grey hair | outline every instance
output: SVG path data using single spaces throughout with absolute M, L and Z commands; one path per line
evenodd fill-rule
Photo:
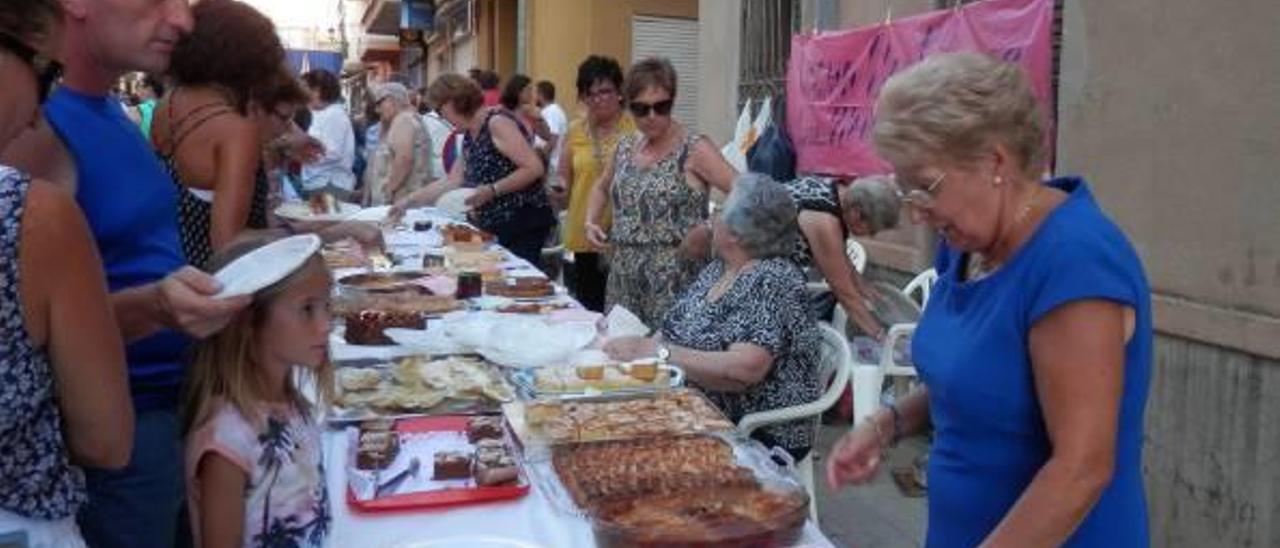
M 877 104 L 873 138 L 877 151 L 896 166 L 917 166 L 930 161 L 947 161 L 966 164 L 978 159 L 994 140 L 1008 146 L 1026 174 L 1039 176 L 1044 159 L 1044 134 L 1041 110 L 1023 70 L 1017 65 L 978 53 L 948 53 L 932 55 L 917 64 L 890 78 L 883 87 Z
M 735 236 L 748 255 L 761 259 L 788 255 L 793 251 L 798 230 L 798 212 L 796 204 L 787 188 L 766 175 L 757 173 L 745 173 L 737 176 L 732 190 L 723 205 L 722 219 L 729 232 Z
M 896 184 L 890 176 L 876 175 L 856 179 L 849 187 L 847 203 L 843 207 L 854 210 L 867 225 L 873 234 L 896 228 L 899 222 L 900 212 L 902 206 L 899 191 Z

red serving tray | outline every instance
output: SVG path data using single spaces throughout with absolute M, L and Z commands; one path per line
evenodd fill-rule
M 433 508 L 466 505 L 494 501 L 515 499 L 525 496 L 530 490 L 529 482 L 522 467 L 519 473 L 524 485 L 510 486 L 479 486 L 471 488 L 453 489 L 426 492 L 408 493 L 363 501 L 357 499 L 349 485 L 347 491 L 347 502 L 350 508 L 360 512 L 383 512 L 419 508 Z M 400 433 L 446 431 L 465 432 L 470 416 L 433 416 L 398 420 L 394 429 Z

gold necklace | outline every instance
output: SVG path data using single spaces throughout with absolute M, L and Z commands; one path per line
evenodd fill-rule
M 980 253 L 973 253 L 970 268 L 971 272 L 970 279 L 980 279 L 989 275 L 1001 266 L 1005 260 L 990 261 Z M 1044 189 L 1042 185 L 1038 184 L 1035 188 L 1015 217 L 1009 231 L 1016 231 L 1029 215 L 1036 205 L 1039 197 Z

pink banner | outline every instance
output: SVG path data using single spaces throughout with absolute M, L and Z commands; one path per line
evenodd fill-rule
M 891 167 L 875 154 L 870 140 L 876 100 L 886 79 L 934 52 L 979 51 L 1021 64 L 1029 75 L 1034 91 L 1043 106 L 1047 123 L 1052 125 L 1052 48 L 1053 0 L 984 0 L 953 9 L 931 12 L 874 26 L 846 31 L 793 36 L 788 78 L 787 120 L 789 133 L 797 152 L 798 168 L 802 172 L 849 176 L 890 172 Z

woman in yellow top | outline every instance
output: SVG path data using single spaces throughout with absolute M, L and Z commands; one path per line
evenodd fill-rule
M 587 206 L 593 186 L 607 162 L 614 154 L 620 136 L 631 134 L 636 130 L 633 120 L 624 112 L 622 94 L 623 75 L 621 65 L 612 58 L 592 55 L 579 65 L 576 86 L 580 102 L 586 106 L 586 115 L 578 118 L 570 125 L 558 168 L 559 178 L 565 187 L 551 186 L 562 204 L 567 193 L 568 203 L 567 216 L 563 224 L 563 240 L 566 250 L 574 254 L 574 262 L 566 269 L 565 281 L 575 297 L 588 309 L 602 312 L 605 304 L 606 267 L 599 251 L 587 240 L 585 229 Z M 607 229 L 610 219 L 606 216 L 602 222 Z

